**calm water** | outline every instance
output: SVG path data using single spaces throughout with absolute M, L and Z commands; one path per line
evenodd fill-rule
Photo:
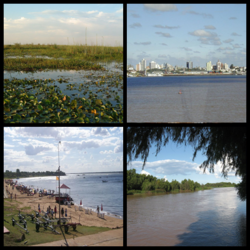
M 196 192 L 146 196 L 127 196 L 127 245 L 130 246 L 221 246 L 241 246 L 246 244 L 246 201 L 242 202 L 237 196 L 237 191 L 233 188 L 218 188 Z
M 127 79 L 127 121 L 130 122 L 246 122 L 246 76 L 169 76 L 167 77 L 136 77 Z M 183 94 L 177 94 L 181 90 Z
M 84 208 L 92 208 L 95 212 L 98 204 L 100 208 L 103 203 L 103 212 L 110 216 L 115 216 L 118 218 L 123 218 L 123 173 L 95 173 L 93 174 L 88 174 L 77 176 L 77 174 L 67 174 L 67 176 L 61 176 L 60 184 L 64 184 L 70 187 L 70 194 L 73 199 L 75 204 L 80 204 L 81 199 Z M 16 181 L 23 184 L 28 186 L 32 185 L 36 188 L 42 188 L 54 190 L 56 191 L 56 177 L 55 176 L 51 177 L 44 177 L 22 178 Z M 65 192 L 65 190 L 61 190 L 61 194 Z M 107 182 L 102 182 L 102 180 L 107 180 Z

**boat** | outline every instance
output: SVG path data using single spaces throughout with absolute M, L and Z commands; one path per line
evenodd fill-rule
M 106 180 L 102 180 L 102 182 L 109 182 Z

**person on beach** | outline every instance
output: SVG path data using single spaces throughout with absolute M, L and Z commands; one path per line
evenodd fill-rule
M 51 215 L 53 219 L 53 209 L 51 209 Z
M 65 217 L 67 217 L 67 208 L 65 208 Z
M 62 207 L 61 212 L 63 218 L 64 213 L 64 209 Z
M 101 203 L 101 211 L 103 211 L 103 207 Z
M 56 219 L 56 211 L 57 213 L 56 205 L 54 209 L 55 217 Z

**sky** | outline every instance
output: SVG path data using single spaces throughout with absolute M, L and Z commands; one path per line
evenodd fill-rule
M 150 61 L 154 61 L 159 64 L 168 63 L 173 66 L 186 67 L 186 61 L 192 61 L 194 67 L 206 67 L 206 62 L 211 61 L 214 66 L 218 60 L 223 63 L 230 65 L 246 67 L 246 4 L 127 4 L 127 64 L 136 65 L 144 58 L 148 67 Z
M 123 46 L 123 4 L 4 4 L 4 44 L 15 44 L 13 43 L 30 44 L 32 43 L 37 44 L 50 44 L 67 45 L 82 44 L 95 45 L 116 46 Z
M 139 157 L 136 161 L 132 161 L 130 165 L 127 165 L 127 169 L 136 169 L 136 173 L 141 174 L 141 173 L 153 175 L 159 179 L 164 179 L 169 181 L 176 180 L 180 182 L 185 179 L 190 179 L 201 184 L 223 182 L 230 182 L 237 183 L 241 182 L 241 178 L 235 175 L 235 171 L 228 172 L 228 176 L 226 180 L 221 174 L 221 162 L 217 162 L 217 163 L 214 167 L 214 173 L 209 173 L 208 169 L 204 174 L 202 169 L 198 168 L 203 162 L 206 158 L 199 150 L 196 157 L 193 162 L 192 160 L 194 151 L 192 146 L 182 144 L 177 146 L 177 144 L 170 140 L 168 144 L 162 147 L 156 158 L 156 147 L 152 146 L 150 150 L 144 170 L 142 170 L 143 161 Z
M 56 171 L 58 168 L 58 144 L 59 146 L 60 170 L 66 173 L 96 172 L 123 171 L 123 127 L 98 127 L 94 128 L 66 127 L 4 127 L 4 171 L 8 170 L 14 172 L 18 169 L 21 171 L 35 172 L 50 171 Z

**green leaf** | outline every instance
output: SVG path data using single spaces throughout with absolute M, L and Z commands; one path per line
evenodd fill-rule
M 39 105 L 36 107 L 40 110 L 43 110 L 43 107 L 40 105 Z

